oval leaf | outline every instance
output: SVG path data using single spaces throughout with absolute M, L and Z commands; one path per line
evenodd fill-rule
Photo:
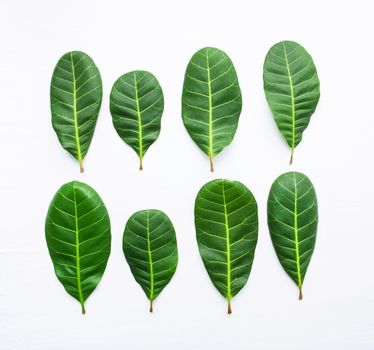
M 110 97 L 110 109 L 113 120 L 113 124 L 118 134 L 124 142 L 128 144 L 138 155 L 140 159 L 140 170 L 144 169 L 142 163 L 144 154 L 159 136 L 161 125 L 161 119 L 164 107 L 164 99 L 162 90 L 158 81 L 154 75 L 146 71 L 134 71 L 122 75 L 113 85 Z
M 242 98 L 237 75 L 233 63 L 226 53 L 218 49 L 206 47 L 196 52 L 192 57 L 187 67 L 184 80 L 182 100 L 182 115 L 184 124 L 188 132 L 193 140 L 205 154 L 209 156 L 211 167 L 211 171 L 214 171 L 213 158 L 232 142 L 234 136 L 237 128 L 242 106 Z
M 52 124 L 55 131 L 62 146 L 66 150 L 79 161 L 81 173 L 83 170 L 83 160 L 89 148 L 94 132 L 102 100 L 102 83 L 99 71 L 94 62 L 87 54 L 77 51 L 65 53 L 58 62 L 54 70 L 52 78 L 50 92 L 52 119 Z
M 134 277 L 144 291 L 150 301 L 150 312 L 153 312 L 153 302 L 169 282 L 175 273 L 178 261 L 178 254 L 176 237 L 174 228 L 170 220 L 166 214 L 161 211 L 152 209 L 135 212 L 127 221 L 123 237 L 123 248 L 124 254 Z
M 241 182 L 218 179 L 207 183 L 200 189 L 195 202 L 195 219 L 196 235 L 200 253 L 209 275 L 214 285 L 228 301 L 228 313 L 231 313 L 231 299 L 243 288 L 247 281 L 251 270 L 258 234 L 258 213 L 256 200 L 252 194 Z
M 317 200 L 314 188 L 309 178 L 301 173 L 295 172 L 288 172 L 278 177 L 274 182 L 269 193 L 268 204 L 268 224 L 272 241 L 279 260 L 285 270 L 299 288 L 299 299 L 302 299 L 302 287 L 305 275 L 314 249 L 316 238 L 318 218 Z
M 49 207 L 45 225 L 45 232 L 47 244 L 57 277 L 68 293 L 81 303 L 83 315 L 85 312 L 85 302 L 100 281 L 105 270 L 110 251 L 111 241 L 110 222 L 107 210 L 103 202 L 94 189 L 84 183 L 73 181 L 62 186 L 55 195 Z
M 315 65 L 310 55 L 302 46 L 295 42 L 289 41 L 283 41 L 272 46 L 265 59 L 263 75 L 265 94 L 277 126 L 291 148 L 291 153 L 290 164 L 292 164 L 294 149 L 300 142 L 304 131 L 307 127 L 319 101 L 320 93 L 319 88 L 320 84 Z

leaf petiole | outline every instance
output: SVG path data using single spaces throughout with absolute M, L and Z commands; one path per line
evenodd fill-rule
M 227 313 L 230 314 L 232 314 L 231 303 L 229 299 L 228 302 L 228 309 Z

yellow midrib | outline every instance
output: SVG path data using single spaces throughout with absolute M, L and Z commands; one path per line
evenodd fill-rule
M 73 108 L 74 126 L 76 143 L 78 159 L 79 163 L 82 164 L 82 159 L 81 148 L 79 138 L 78 118 L 77 111 L 76 100 L 77 102 L 76 93 L 76 80 L 75 69 L 73 59 L 73 54 L 72 52 L 70 53 L 72 70 L 73 82 Z
M 75 223 L 75 230 L 76 236 L 75 234 L 76 242 L 76 261 L 77 281 L 77 286 L 79 297 L 80 302 L 82 307 L 82 313 L 85 313 L 84 304 L 84 300 L 82 292 L 80 268 L 80 262 L 79 233 L 78 214 L 77 210 L 76 193 L 75 184 L 74 182 L 73 189 L 74 203 Z
M 142 162 L 143 152 L 142 133 L 142 126 L 141 113 L 139 103 L 138 92 L 138 88 L 137 81 L 136 72 L 134 72 L 134 84 L 135 96 L 137 112 L 138 122 L 139 143 L 139 152 L 140 162 Z
M 225 222 L 226 240 L 226 244 L 227 264 L 227 298 L 230 303 L 231 297 L 231 256 L 230 245 L 229 228 L 228 221 L 227 208 L 225 190 L 224 183 L 222 180 L 221 185 L 222 183 L 223 202 L 224 212 Z
M 213 143 L 212 122 L 212 102 L 211 83 L 210 68 L 209 55 L 208 48 L 206 51 L 206 57 L 208 85 L 208 97 L 209 105 L 208 103 L 209 117 L 209 157 L 212 161 L 213 157 Z
M 286 50 L 284 42 L 283 43 L 284 54 L 285 58 L 288 75 L 290 87 L 291 99 L 291 108 L 292 126 L 292 154 L 295 147 L 295 112 L 294 95 L 294 91 L 292 79 Z
M 297 185 L 295 175 L 294 178 L 294 227 L 295 243 L 296 263 L 297 268 L 298 286 L 301 287 L 302 285 L 301 275 L 300 264 L 299 243 L 298 230 L 298 222 L 297 215 L 298 217 L 297 202 L 298 198 Z
M 151 248 L 150 241 L 150 236 L 149 217 L 149 213 L 147 210 L 147 247 L 149 260 L 150 270 L 150 300 L 152 301 L 154 297 L 154 279 L 153 264 Z

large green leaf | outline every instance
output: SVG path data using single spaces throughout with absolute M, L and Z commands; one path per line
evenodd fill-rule
M 318 218 L 317 200 L 314 188 L 309 178 L 302 174 L 297 172 L 288 172 L 278 177 L 274 182 L 269 193 L 268 204 L 268 224 L 272 241 L 277 255 L 282 266 L 299 288 L 299 299 L 302 299 L 302 287 L 305 275 L 315 246 Z
M 203 152 L 207 154 L 210 160 L 211 167 L 211 171 L 214 171 L 213 158 L 232 142 L 234 136 L 237 128 L 242 106 L 242 98 L 237 75 L 233 63 L 226 53 L 218 49 L 207 47 L 196 52 L 192 57 L 187 67 L 184 82 L 182 100 L 182 115 L 184 124 L 191 137 Z
M 161 119 L 164 107 L 164 101 L 162 89 L 158 81 L 154 75 L 146 71 L 133 71 L 123 75 L 117 80 L 113 86 L 110 97 L 110 109 L 113 119 L 113 124 L 118 134 L 124 142 L 134 149 L 140 159 L 140 171 L 143 167 L 142 162 L 144 155 L 148 149 L 159 136 L 161 125 Z
M 81 303 L 82 313 L 86 313 L 84 303 L 94 290 L 101 279 L 106 267 L 110 252 L 111 241 L 110 222 L 107 210 L 103 202 L 94 189 L 83 183 L 75 181 L 64 184 L 58 191 L 51 202 L 48 212 L 45 225 L 46 240 L 55 271 L 57 277 L 68 293 Z
M 94 62 L 87 54 L 77 51 L 72 51 L 63 55 L 58 62 L 54 70 L 52 78 L 50 92 L 52 119 L 52 124 L 55 131 L 62 146 L 66 150 L 79 161 L 81 173 L 83 170 L 83 160 L 87 152 L 91 142 L 95 128 L 102 100 L 102 83 L 99 71 Z
M 123 237 L 123 250 L 127 261 L 134 277 L 144 291 L 150 301 L 150 312 L 153 312 L 153 302 L 172 278 L 175 272 L 178 261 L 178 254 L 176 237 L 174 228 L 170 220 L 166 214 L 161 211 L 152 209 L 135 212 L 129 219 L 126 224 Z
M 247 281 L 251 270 L 258 234 L 258 213 L 256 200 L 252 194 L 241 182 L 218 179 L 207 183 L 200 189 L 195 202 L 195 219 L 196 235 L 200 253 L 209 275 L 214 285 L 228 301 L 228 313 L 231 313 L 231 299 L 243 288 Z
M 289 41 L 282 41 L 271 47 L 265 59 L 263 77 L 266 97 L 275 120 L 278 127 L 291 149 L 290 165 L 293 159 L 294 148 L 300 143 L 304 131 L 307 127 L 319 101 L 320 93 L 319 88 L 320 84 L 315 65 L 310 55 L 302 46 L 295 42 Z

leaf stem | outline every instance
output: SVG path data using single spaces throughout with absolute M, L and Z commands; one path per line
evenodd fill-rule
M 302 300 L 303 298 L 302 290 L 302 286 L 299 286 L 299 300 Z
M 85 305 L 84 307 L 84 302 L 81 302 L 82 311 L 82 315 L 86 314 Z
M 289 164 L 292 165 L 294 154 L 294 147 L 292 147 L 291 155 Z
M 140 158 L 140 164 L 139 169 L 140 171 L 143 170 L 143 160 L 141 155 Z
M 213 158 L 211 154 L 209 155 L 210 163 L 210 171 L 213 172 L 214 172 L 214 167 Z
M 153 313 L 153 300 L 151 297 L 150 302 L 150 307 L 149 312 L 152 313 Z
M 84 171 L 83 162 L 81 159 L 79 162 L 80 169 L 80 173 L 83 173 Z
M 232 313 L 231 304 L 230 300 L 228 300 L 228 309 L 227 313 L 230 314 Z

